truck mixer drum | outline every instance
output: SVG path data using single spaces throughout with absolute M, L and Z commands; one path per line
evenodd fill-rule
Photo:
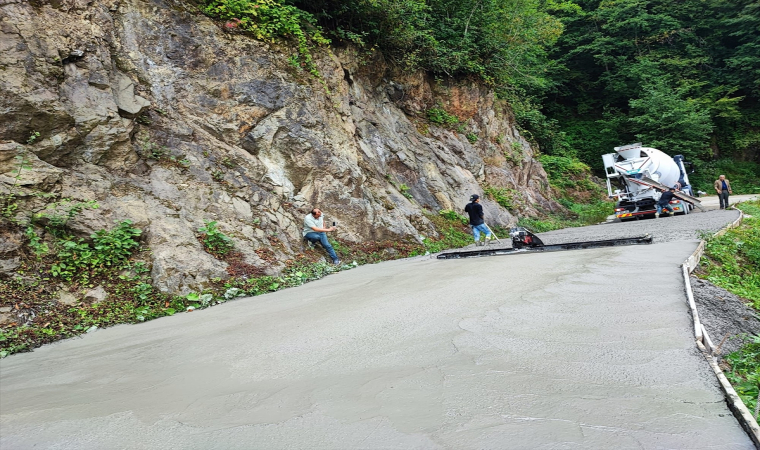
M 699 199 L 694 198 L 688 175 L 692 165 L 685 161 L 683 155 L 677 155 L 672 158 L 660 150 L 649 147 L 643 147 L 641 143 L 615 147 L 615 153 L 602 155 L 605 168 L 608 194 L 610 198 L 616 198 L 615 217 L 622 221 L 636 220 L 640 218 L 655 218 L 656 204 L 663 192 L 673 187 L 677 189 L 674 199 L 670 202 L 674 210 L 679 214 L 687 214 L 695 207 L 702 209 Z

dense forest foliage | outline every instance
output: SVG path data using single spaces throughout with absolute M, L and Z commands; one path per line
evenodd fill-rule
M 601 154 L 610 152 L 614 146 L 640 141 L 673 155 L 681 153 L 696 163 L 697 171 L 691 179 L 698 188 L 708 191 L 718 172 L 727 174 L 737 192 L 760 192 L 760 5 L 756 1 L 684 0 L 675 2 L 662 0 L 301 0 L 207 0 L 202 4 L 206 13 L 232 22 L 232 26 L 254 33 L 260 39 L 290 38 L 296 41 L 299 49 L 290 62 L 319 76 L 310 56 L 315 46 L 346 41 L 368 52 L 380 52 L 387 61 L 406 70 L 422 69 L 438 77 L 480 79 L 513 105 L 518 121 L 546 155 L 581 160 L 601 172 Z
M 575 0 L 580 9 L 566 9 L 555 14 L 565 26 L 563 33 L 552 49 L 550 57 L 556 64 L 552 75 L 554 83 L 545 93 L 543 111 L 548 119 L 543 125 L 552 129 L 544 136 L 546 149 L 556 149 L 563 145 L 595 168 L 601 168 L 601 155 L 617 145 L 640 141 L 671 154 L 682 154 L 698 164 L 691 181 L 706 192 L 719 173 L 726 173 L 738 192 L 760 192 L 760 46 L 760 3 L 752 0 L 723 1 L 713 0 L 654 1 L 646 0 Z M 562 131 L 559 140 L 553 136 Z

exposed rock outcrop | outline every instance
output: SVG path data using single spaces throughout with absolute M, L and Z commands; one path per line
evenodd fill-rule
M 322 82 L 289 65 L 288 50 L 222 31 L 219 26 L 183 2 L 128 0 L 99 1 L 77 0 L 18 2 L 0 0 L 0 190 L 6 194 L 12 187 L 24 202 L 17 219 L 23 222 L 46 204 L 31 193 L 43 191 L 79 201 L 96 200 L 101 208 L 77 216 L 68 224 L 83 235 L 128 218 L 141 228 L 152 251 L 152 275 L 155 285 L 165 292 L 185 292 L 203 287 L 212 278 L 226 276 L 225 263 L 204 252 L 195 235 L 205 220 L 216 220 L 222 232 L 231 236 L 250 264 L 269 266 L 254 251 L 269 246 L 281 261 L 299 251 L 302 218 L 312 204 L 321 206 L 329 220 L 341 222 L 341 236 L 351 241 L 414 238 L 436 234 L 424 212 L 462 208 L 471 193 L 483 191 L 484 184 L 516 190 L 521 213 L 558 207 L 549 197 L 547 178 L 528 142 L 519 135 L 507 106 L 477 85 L 437 83 L 422 74 L 397 74 L 377 61 L 362 66 L 350 48 L 323 49 L 316 55 Z M 439 104 L 465 121 L 459 132 L 435 126 L 426 121 L 424 111 Z M 512 213 L 486 198 L 482 202 L 491 223 L 506 225 L 516 220 Z M 30 162 L 17 175 L 19 156 Z M 31 133 L 39 132 L 41 137 L 27 145 Z M 272 236 L 282 244 L 271 246 Z

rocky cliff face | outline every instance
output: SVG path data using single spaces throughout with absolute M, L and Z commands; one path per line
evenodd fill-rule
M 462 208 L 472 193 L 483 193 L 484 185 L 515 190 L 520 213 L 535 213 L 534 208 L 554 209 L 545 174 L 528 143 L 518 134 L 508 108 L 495 100 L 490 92 L 475 85 L 437 83 L 422 74 L 397 74 L 377 61 L 361 64 L 352 49 L 324 49 L 316 55 L 322 82 L 288 64 L 289 50 L 225 31 L 184 2 L 155 0 L 62 0 L 38 1 L 0 0 L 0 195 L 13 190 L 21 200 L 16 219 L 23 223 L 53 199 L 96 200 L 101 208 L 77 215 L 69 225 L 83 235 L 112 225 L 115 220 L 131 219 L 142 230 L 152 251 L 152 274 L 155 285 L 168 293 L 202 288 L 212 277 L 226 277 L 225 263 L 204 252 L 195 235 L 205 220 L 215 220 L 251 263 L 276 272 L 281 266 L 260 259 L 255 250 L 269 247 L 281 262 L 300 251 L 302 218 L 313 205 L 323 208 L 328 221 L 339 221 L 342 237 L 351 241 L 416 238 L 437 235 L 425 212 Z M 457 132 L 428 123 L 424 112 L 439 104 L 465 121 Z M 506 225 L 516 222 L 512 213 L 485 197 L 482 203 L 490 223 Z M 30 162 L 16 177 L 20 155 Z M 54 197 L 34 196 L 35 192 L 55 193 Z M 33 132 L 41 135 L 27 145 Z

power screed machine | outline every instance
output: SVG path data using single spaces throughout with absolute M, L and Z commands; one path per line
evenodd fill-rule
M 649 234 L 637 237 L 554 244 L 544 244 L 540 238 L 524 227 L 514 227 L 510 229 L 510 235 L 512 243 L 512 248 L 490 248 L 486 247 L 480 250 L 464 251 L 442 253 L 436 256 L 439 259 L 453 259 L 473 257 L 492 256 L 542 252 L 584 249 L 630 245 L 652 244 L 652 238 Z

